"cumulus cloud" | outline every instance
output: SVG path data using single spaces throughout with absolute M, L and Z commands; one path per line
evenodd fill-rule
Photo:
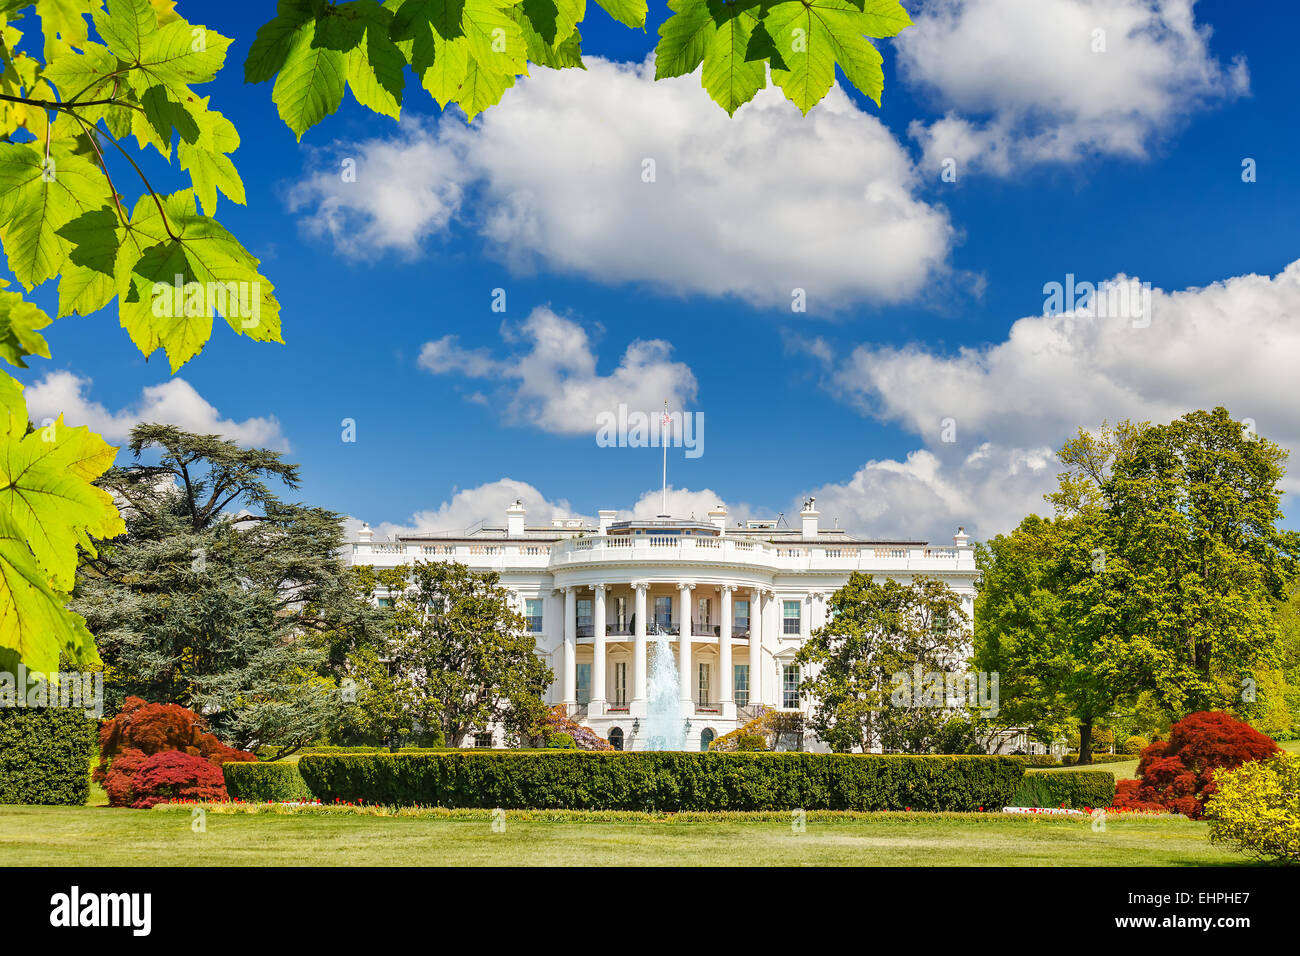
M 418 365 L 431 373 L 498 382 L 504 419 L 510 424 L 531 425 L 556 434 L 595 434 L 599 412 L 616 412 L 619 405 L 651 414 L 666 398 L 674 409 L 682 409 L 696 397 L 697 382 L 688 365 L 670 360 L 672 346 L 664 340 L 637 340 L 628 345 L 617 365 L 608 375 L 597 371 L 598 358 L 585 328 L 543 306 L 536 308 L 520 326 L 502 326 L 505 343 L 519 348 L 503 358 L 484 348 L 467 349 L 452 335 L 423 344 Z
M 1048 512 L 1040 494 L 1052 489 L 1059 469 L 1053 452 L 1080 427 L 1095 428 L 1104 420 L 1169 421 L 1191 410 L 1224 406 L 1237 418 L 1254 420 L 1257 432 L 1293 451 L 1292 472 L 1283 487 L 1300 492 L 1300 421 L 1293 412 L 1294 355 L 1300 354 L 1300 264 L 1297 260 L 1276 276 L 1249 274 L 1181 291 L 1152 290 L 1148 324 L 1127 319 L 1101 319 L 1075 313 L 1029 316 L 1014 322 L 1005 341 L 946 354 L 921 346 L 898 348 L 863 345 L 827 368 L 827 386 L 866 413 L 916 435 L 924 445 L 904 460 L 869 461 L 850 481 L 816 490 L 820 504 L 856 515 L 855 524 L 873 533 L 947 535 L 957 523 L 984 535 L 1005 531 L 1029 511 Z
M 482 526 L 505 527 L 506 509 L 519 499 L 528 511 L 526 520 L 529 525 L 548 524 L 555 518 L 583 516 L 574 512 L 566 499 L 551 500 L 531 484 L 508 477 L 471 488 L 455 490 L 450 498 L 434 507 L 417 511 L 405 523 L 383 522 L 373 528 L 376 538 L 432 532 L 457 533 L 468 532 Z M 361 518 L 350 518 L 344 524 L 345 532 L 350 539 L 361 526 Z
M 862 300 L 889 302 L 913 298 L 935 274 L 944 272 L 953 234 L 946 212 L 916 198 L 917 173 L 907 153 L 877 117 L 859 110 L 837 86 L 806 119 L 774 89 L 765 90 L 730 119 L 701 93 L 697 76 L 655 81 L 653 61 L 626 65 L 589 57 L 586 71 L 536 71 L 470 127 L 454 116 L 425 127 L 407 122 L 394 137 L 338 145 L 289 195 L 309 231 L 331 238 L 341 252 L 409 254 L 458 217 L 479 231 L 497 255 L 518 272 L 544 268 L 607 282 L 643 282 L 673 293 L 736 297 L 755 303 L 788 308 L 794 288 L 805 289 L 811 308 Z M 356 158 L 356 182 L 341 180 L 339 159 Z
M 289 451 L 289 444 L 275 416 L 252 417 L 239 421 L 226 418 L 191 385 L 182 378 L 172 378 L 160 384 L 144 387 L 138 400 L 116 411 L 111 411 L 102 404 L 89 398 L 93 380 L 64 370 L 50 372 L 24 391 L 30 418 L 38 422 L 63 414 L 67 425 L 87 426 L 114 442 L 125 442 L 132 427 L 139 422 L 172 424 L 191 432 L 220 435 L 246 446 L 267 448 L 283 452 Z
M 1245 94 L 1250 86 L 1245 60 L 1238 58 L 1225 65 L 1210 50 L 1210 28 L 1196 22 L 1193 0 L 926 0 L 913 26 L 897 37 L 900 69 L 906 81 L 925 90 L 947 115 L 932 124 L 913 123 L 911 133 L 923 146 L 927 168 L 952 158 L 960 170 L 979 168 L 1004 175 L 1033 163 L 1072 162 L 1099 154 L 1140 158 L 1195 110 Z

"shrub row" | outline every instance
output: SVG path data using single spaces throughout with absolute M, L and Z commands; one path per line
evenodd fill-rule
M 1026 771 L 1014 796 L 1012 805 L 1027 807 L 1064 807 L 1076 809 L 1111 807 L 1116 791 L 1115 777 L 1110 771 L 1102 770 L 1055 771 L 1031 769 Z
M 222 765 L 227 793 L 232 800 L 260 803 L 269 801 L 280 802 L 293 802 L 314 799 L 314 795 L 303 779 L 296 764 L 285 762 L 229 762 Z
M 1093 753 L 1092 758 L 1092 764 L 1101 764 L 1132 761 L 1134 759 L 1132 755 L 1122 754 L 1098 753 Z M 1075 753 L 1066 755 L 1063 759 L 1063 764 L 1067 766 L 1075 765 L 1078 761 L 1079 754 Z
M 298 766 L 310 790 L 326 803 L 340 800 L 388 805 L 531 809 L 685 810 L 734 811 L 813 809 L 974 811 L 999 809 L 1010 803 L 1024 770 L 1021 762 L 1012 757 L 867 755 L 787 753 L 731 753 L 540 751 L 470 751 L 431 754 L 307 755 Z
M 62 708 L 24 708 L 2 707 L 0 711 L 0 804 L 85 805 L 89 792 L 89 765 L 96 738 L 96 723 L 81 710 Z

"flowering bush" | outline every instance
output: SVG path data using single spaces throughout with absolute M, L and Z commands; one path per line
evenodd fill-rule
M 1232 771 L 1219 770 L 1214 777 L 1216 788 L 1204 807 L 1212 842 L 1228 844 L 1257 858 L 1300 863 L 1300 756 L 1280 753 L 1265 761 L 1250 762 Z
M 571 738 L 575 749 L 587 751 L 614 751 L 613 745 L 593 731 L 573 721 L 566 713 L 566 705 L 560 704 L 550 709 L 544 719 L 541 735 L 547 747 L 558 747 L 569 750 L 569 745 L 558 740 L 552 744 L 551 740 L 565 734 Z
M 179 705 L 150 703 L 136 697 L 129 697 L 118 715 L 104 724 L 100 731 L 100 762 L 91 776 L 105 788 L 111 806 L 140 806 L 137 777 L 155 756 L 170 753 L 181 753 L 209 765 L 215 770 L 220 800 L 227 796 L 220 769 L 223 762 L 256 761 L 255 755 L 229 747 L 207 731 L 205 722 L 199 715 Z M 206 787 L 211 775 L 193 773 L 186 784 L 174 779 L 183 766 L 193 767 L 192 763 L 166 762 L 153 763 L 154 774 L 150 777 L 165 791 L 168 787 Z
M 227 793 L 221 768 L 208 760 L 182 751 L 170 750 L 156 753 L 146 758 L 135 773 L 132 782 L 133 798 L 131 806 L 138 809 L 150 808 L 159 803 L 181 799 L 206 801 L 227 799 Z
M 1138 781 L 1123 781 L 1117 789 L 1115 806 L 1130 809 L 1171 811 L 1196 819 L 1202 818 L 1206 800 L 1215 792 L 1214 771 L 1235 768 L 1249 762 L 1265 759 L 1279 750 L 1273 741 L 1250 726 L 1222 712 L 1197 712 L 1172 725 L 1168 741 L 1157 741 L 1143 751 L 1138 766 Z

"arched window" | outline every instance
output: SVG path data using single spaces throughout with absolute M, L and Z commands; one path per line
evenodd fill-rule
M 618 727 L 615 727 L 610 730 L 608 739 L 610 743 L 616 751 L 623 751 L 624 735 L 622 729 Z
M 701 734 L 701 751 L 708 751 L 711 744 L 716 737 L 715 731 L 710 728 L 705 728 Z

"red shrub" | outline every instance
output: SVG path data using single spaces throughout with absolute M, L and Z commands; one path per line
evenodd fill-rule
M 158 752 L 144 760 L 132 782 L 134 793 L 133 808 L 150 808 L 156 804 L 181 799 L 204 801 L 218 801 L 228 799 L 222 769 L 210 761 L 185 752 L 172 750 Z
M 1273 741 L 1250 726 L 1222 712 L 1197 712 L 1172 725 L 1168 741 L 1157 741 L 1143 750 L 1138 766 L 1139 781 L 1124 781 L 1118 784 L 1114 806 L 1123 809 L 1163 809 L 1197 819 L 1202 818 L 1205 801 L 1214 791 L 1213 772 L 1220 768 L 1233 769 L 1244 763 L 1266 758 L 1280 749 Z
M 229 747 L 207 732 L 206 724 L 199 715 L 178 705 L 150 703 L 136 697 L 128 697 L 120 714 L 100 727 L 100 762 L 92 776 L 107 792 L 111 806 L 135 806 L 137 799 L 135 778 L 154 755 L 180 752 L 213 766 L 220 778 L 220 766 L 223 762 L 256 761 L 255 755 Z M 226 795 L 223 783 L 216 799 L 224 799 Z

